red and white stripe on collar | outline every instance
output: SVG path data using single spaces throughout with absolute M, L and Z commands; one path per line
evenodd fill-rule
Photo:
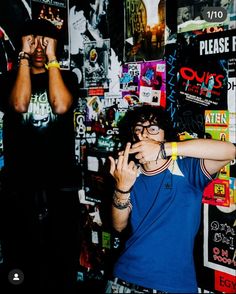
M 140 172 L 145 175 L 150 176 L 152 176 L 160 173 L 167 169 L 172 161 L 172 160 L 170 157 L 162 166 L 154 170 L 148 171 L 144 170 L 142 166 L 140 166 Z

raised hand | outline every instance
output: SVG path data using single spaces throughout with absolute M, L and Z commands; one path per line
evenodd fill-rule
M 42 49 L 43 47 L 47 56 L 48 60 L 52 60 L 50 59 L 55 58 L 56 52 L 57 40 L 49 37 L 42 37 L 41 41 Z
M 116 162 L 113 157 L 110 156 L 109 159 L 111 164 L 110 167 L 110 173 L 113 177 L 115 179 L 117 188 L 121 190 L 126 191 L 130 190 L 134 183 L 136 179 L 137 175 L 137 167 L 133 161 L 128 162 L 129 155 L 130 151 L 131 143 L 127 143 L 126 147 L 124 151 L 124 152 L 119 153 L 119 156 Z
M 33 35 L 26 35 L 28 36 L 23 36 L 22 39 L 22 51 L 30 55 L 32 55 L 34 52 L 37 45 L 37 41 Z
M 132 148 L 130 148 L 129 153 L 132 154 L 136 154 L 135 157 L 135 158 L 139 160 L 139 163 L 144 164 L 148 162 L 155 161 L 157 160 L 158 154 L 160 150 L 160 145 L 159 141 L 148 139 L 142 139 L 142 140 L 132 145 Z

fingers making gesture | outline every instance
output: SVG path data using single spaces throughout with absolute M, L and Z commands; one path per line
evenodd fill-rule
M 135 154 L 135 158 L 138 159 L 140 164 L 144 164 L 148 162 L 156 161 L 158 153 L 159 153 L 160 149 L 160 142 L 159 142 L 155 140 L 146 139 L 142 139 L 142 140 L 132 145 L 132 148 L 130 148 L 129 153 L 131 154 Z
M 111 164 L 110 167 L 110 174 L 112 175 L 116 182 L 116 187 L 121 190 L 125 191 L 129 191 L 133 185 L 136 179 L 137 175 L 137 167 L 133 161 L 128 162 L 131 145 L 131 143 L 127 143 L 126 147 L 124 151 L 124 152 L 119 153 L 119 156 L 117 160 L 110 156 L 109 159 Z

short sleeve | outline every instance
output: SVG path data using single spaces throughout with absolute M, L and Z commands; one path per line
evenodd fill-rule
M 204 164 L 204 160 L 202 159 L 193 158 L 185 157 L 187 158 L 178 159 L 178 163 L 181 170 L 184 175 L 188 180 L 190 184 L 199 189 L 204 189 L 207 184 L 213 180 L 213 179 L 206 169 Z

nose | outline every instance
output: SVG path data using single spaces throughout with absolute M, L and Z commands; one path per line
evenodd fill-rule
M 141 132 L 142 136 L 143 137 L 148 137 L 148 132 L 146 127 L 144 127 L 142 133 Z
M 43 50 L 41 43 L 38 41 L 36 49 L 38 52 L 44 51 Z

